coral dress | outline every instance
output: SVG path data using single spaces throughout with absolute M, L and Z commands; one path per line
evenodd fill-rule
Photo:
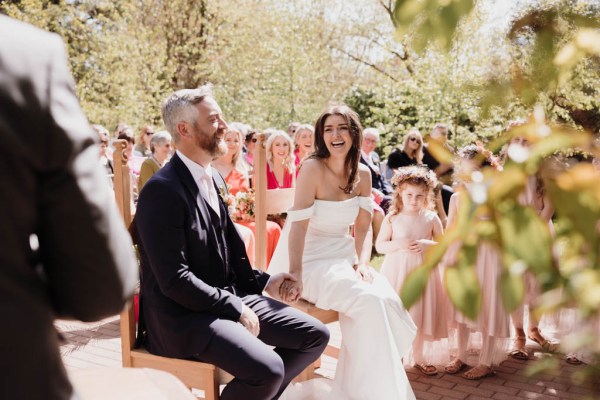
M 349 233 L 349 227 L 357 218 L 360 207 L 372 212 L 371 199 L 367 197 L 356 197 L 341 201 L 316 200 L 309 209 L 289 211 L 280 242 L 269 267 L 269 273 L 289 271 L 288 237 L 291 224 L 296 221 L 309 219 L 302 260 L 303 276 L 303 297 L 320 308 L 336 310 L 340 313 L 339 320 L 342 336 L 342 343 L 334 380 L 313 380 L 287 388 L 282 399 L 310 399 L 411 400 L 415 398 L 403 366 L 401 358 L 409 349 L 415 336 L 416 328 L 409 314 L 404 308 L 398 296 L 384 277 L 373 270 L 374 279 L 372 283 L 364 282 L 357 277 L 353 267 L 358 261 L 354 239 Z
M 248 179 L 240 172 L 234 168 L 227 176 L 225 180 L 229 188 L 230 194 L 235 195 L 239 192 L 247 192 L 249 189 Z M 281 227 L 276 223 L 272 221 L 267 221 L 267 248 L 266 255 L 268 264 L 275 250 L 281 234 Z M 236 221 L 236 224 L 241 225 L 249 229 L 252 234 L 252 238 L 246 237 L 249 235 L 243 235 L 247 253 L 253 265 L 254 265 L 255 243 L 255 221 Z
M 403 239 L 409 241 L 421 239 L 433 240 L 434 223 L 439 220 L 436 213 L 426 210 L 414 216 L 399 214 L 392 216 L 388 216 L 382 225 L 377 242 L 377 250 L 385 255 L 381 270 L 382 274 L 388 279 L 395 290 L 399 292 L 408 274 L 419 267 L 423 262 L 423 254 L 412 252 L 405 248 L 398 248 L 397 240 Z M 439 271 L 437 267 L 431 274 L 421 299 L 411 307 L 409 311 L 417 327 L 417 338 L 425 342 L 422 355 L 416 354 L 412 358 L 407 356 L 404 363 L 423 362 L 430 364 L 446 362 L 448 358 L 447 344 L 440 344 L 436 345 L 432 342 L 437 342 L 448 337 L 448 326 L 445 312 L 448 300 L 444 291 Z

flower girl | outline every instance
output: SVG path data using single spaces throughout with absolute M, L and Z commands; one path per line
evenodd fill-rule
M 396 291 L 400 290 L 408 274 L 422 264 L 424 251 L 437 242 L 433 239 L 443 234 L 442 224 L 435 211 L 430 210 L 433 204 L 433 190 L 438 182 L 434 173 L 425 167 L 418 166 L 401 167 L 392 179 L 395 188 L 390 211 L 383 223 L 376 242 L 376 250 L 385 255 L 381 272 L 390 282 Z M 433 359 L 440 360 L 443 355 L 441 340 L 448 337 L 447 324 L 445 313 L 446 305 L 440 274 L 436 267 L 430 276 L 422 298 L 409 309 L 411 315 L 417 327 L 417 334 L 412 346 L 412 360 L 418 370 L 427 375 L 438 374 Z

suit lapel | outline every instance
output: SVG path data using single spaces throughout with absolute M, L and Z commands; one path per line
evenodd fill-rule
M 224 261 L 217 241 L 217 237 L 208 208 L 209 206 L 207 201 L 203 196 L 199 189 L 190 172 L 181 159 L 175 154 L 169 162 L 172 163 L 183 185 L 189 193 L 197 212 L 207 228 L 209 241 L 216 250 L 223 263 Z M 200 197 L 200 201 L 196 200 Z
M 379 175 L 379 173 L 375 170 L 372 167 L 361 153 L 361 160 L 363 164 L 367 166 L 372 173 L 372 174 Z

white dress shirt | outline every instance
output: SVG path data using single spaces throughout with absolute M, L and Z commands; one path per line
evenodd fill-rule
M 190 172 L 202 195 L 207 201 L 213 210 L 220 216 L 220 211 L 218 197 L 213 181 L 212 174 L 212 168 L 209 163 L 205 168 L 191 160 L 178 150 L 176 152 Z M 200 197 L 197 201 L 201 201 Z

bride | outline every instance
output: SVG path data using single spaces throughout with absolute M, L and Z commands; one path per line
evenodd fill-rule
M 398 297 L 385 278 L 359 261 L 357 254 L 362 254 L 362 246 L 371 221 L 371 175 L 367 168 L 359 164 L 362 135 L 362 129 L 357 114 L 346 105 L 329 107 L 315 123 L 315 154 L 303 162 L 298 176 L 293 209 L 288 212 L 286 224 L 269 267 L 269 273 L 288 271 L 296 277 L 301 293 L 289 291 L 285 284 L 280 289 L 289 301 L 295 301 L 300 295 L 320 308 L 338 310 L 342 339 L 342 343 L 334 381 L 315 380 L 288 387 L 282 399 L 361 399 L 394 400 L 415 399 L 404 369 L 401 358 L 411 346 L 417 328 Z M 354 238 L 350 233 L 350 224 L 354 224 Z

